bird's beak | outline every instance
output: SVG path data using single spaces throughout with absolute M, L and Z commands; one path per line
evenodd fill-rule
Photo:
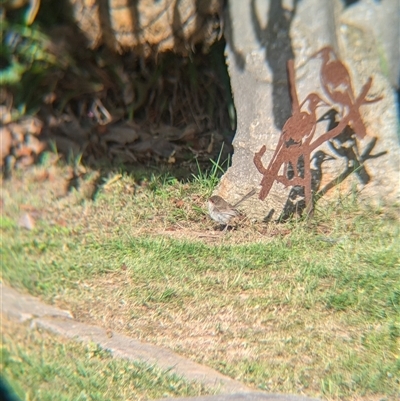
M 311 56 L 310 58 L 316 58 L 323 55 L 331 50 L 331 48 L 330 46 L 326 46 L 322 48 L 317 51 L 312 55 Z
M 310 58 L 316 58 L 320 56 L 322 51 L 323 50 L 318 50 L 318 51 L 311 55 Z
M 336 158 L 330 155 L 326 154 L 324 158 L 324 161 L 332 160 L 336 160 Z
M 329 106 L 329 104 L 319 97 L 320 100 L 317 106 L 317 108 L 320 107 Z

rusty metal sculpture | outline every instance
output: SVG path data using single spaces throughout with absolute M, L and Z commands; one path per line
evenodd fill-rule
M 312 153 L 325 142 L 340 136 L 347 129 L 362 140 L 366 135 L 366 129 L 361 117 L 359 109 L 361 105 L 376 102 L 382 98 L 366 99 L 372 84 L 372 78 L 369 78 L 357 98 L 354 93 L 349 73 L 343 63 L 339 60 L 331 47 L 326 47 L 315 53 L 314 57 L 322 57 L 322 64 L 320 73 L 322 87 L 325 94 L 329 99 L 329 104 L 316 93 L 310 93 L 301 104 L 296 93 L 294 65 L 293 60 L 289 60 L 287 64 L 289 84 L 292 103 L 292 114 L 284 125 L 276 149 L 266 169 L 261 160 L 266 151 L 265 144 L 254 156 L 254 163 L 259 172 L 263 175 L 259 199 L 264 200 L 268 195 L 275 181 L 281 183 L 286 187 L 290 186 L 295 187 L 300 186 L 304 188 L 305 208 L 308 215 L 313 211 L 312 169 L 310 165 Z M 316 113 L 317 107 L 322 106 L 331 106 L 335 113 L 327 114 L 332 120 L 327 132 L 314 139 L 317 123 L 325 119 L 325 115 L 318 120 Z M 321 163 L 328 158 L 323 156 L 324 152 L 319 151 L 312 157 Z M 357 159 L 360 167 L 369 154 Z M 337 115 L 341 115 L 339 121 L 334 120 Z M 302 164 L 301 172 L 298 164 Z M 336 109 L 342 109 L 340 114 Z M 320 190 L 319 195 L 323 194 Z

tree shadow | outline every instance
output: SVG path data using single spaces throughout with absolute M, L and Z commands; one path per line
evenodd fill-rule
M 291 114 L 291 105 L 287 75 L 286 70 L 286 64 L 287 60 L 295 59 L 290 34 L 290 28 L 296 12 L 298 0 L 294 1 L 292 10 L 290 11 L 284 8 L 281 0 L 275 0 L 270 2 L 270 7 L 267 13 L 267 25 L 263 27 L 257 15 L 256 4 L 256 0 L 251 0 L 250 4 L 253 27 L 255 31 L 256 37 L 260 44 L 265 50 L 265 59 L 272 73 L 272 97 L 274 124 L 280 131 Z

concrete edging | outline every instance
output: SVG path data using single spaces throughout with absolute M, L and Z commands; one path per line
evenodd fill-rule
M 312 401 L 311 398 L 293 396 L 269 394 L 255 391 L 241 383 L 226 376 L 208 367 L 199 364 L 161 347 L 145 343 L 120 334 L 114 333 L 110 336 L 106 329 L 76 321 L 70 312 L 47 305 L 31 295 L 19 293 L 13 289 L 0 283 L 2 313 L 6 315 L 11 319 L 21 322 L 31 321 L 32 326 L 42 328 L 56 334 L 85 343 L 94 342 L 102 348 L 111 352 L 113 356 L 133 361 L 141 361 L 156 365 L 191 381 L 197 381 L 208 387 L 216 389 L 222 394 L 216 396 L 185 398 L 178 399 L 182 401 L 254 401 L 258 400 L 283 401 Z

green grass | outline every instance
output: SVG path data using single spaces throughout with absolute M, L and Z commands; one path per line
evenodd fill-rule
M 177 376 L 150 365 L 140 362 L 130 363 L 126 361 L 113 359 L 111 355 L 94 344 L 84 345 L 63 339 L 40 330 L 31 328 L 6 321 L 3 328 L 1 356 L 1 365 L 2 371 L 9 384 L 22 400 L 40 401 L 97 400 L 133 400 L 206 394 L 205 390 L 198 384 L 188 382 Z
M 210 190 L 203 178 L 184 184 L 172 179 L 151 179 L 150 184 L 133 191 L 134 184 L 129 176 L 123 175 L 113 186 L 100 192 L 95 202 L 89 201 L 80 192 L 61 199 L 42 195 L 44 189 L 27 178 L 23 185 L 25 192 L 17 189 L 4 193 L 9 207 L 1 220 L 3 278 L 7 283 L 71 311 L 77 319 L 106 327 L 137 338 L 167 347 L 218 370 L 255 388 L 275 392 L 299 393 L 331 399 L 395 399 L 400 395 L 400 276 L 398 210 L 391 208 L 361 207 L 351 199 L 319 208 L 311 222 L 294 221 L 268 229 L 264 225 L 250 224 L 225 235 L 213 232 L 213 223 L 207 219 L 204 205 Z M 34 231 L 18 228 L 19 205 L 28 203 L 39 215 Z

